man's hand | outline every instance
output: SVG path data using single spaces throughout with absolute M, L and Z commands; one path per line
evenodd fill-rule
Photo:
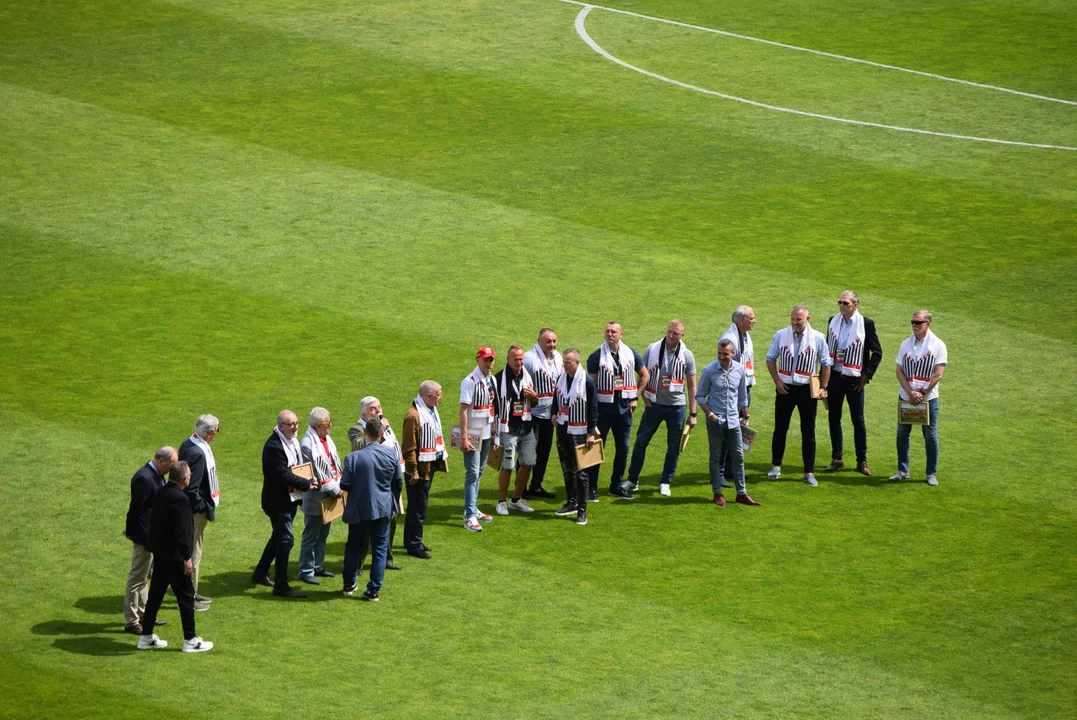
M 523 393 L 530 403 L 538 403 L 538 397 L 536 392 L 531 388 L 524 388 Z
M 818 392 L 818 399 L 824 400 L 825 401 L 827 397 L 827 390 L 824 388 L 820 388 Z
M 697 419 L 695 416 L 689 415 L 688 420 L 688 425 L 694 427 L 697 423 Z
M 193 571 L 193 564 L 191 559 L 184 560 L 184 575 L 191 575 Z
M 462 437 L 461 442 L 461 448 L 462 452 L 466 453 L 474 451 L 474 447 L 470 441 L 469 435 L 465 432 Z
M 634 413 L 638 406 L 638 402 L 636 399 L 632 399 L 629 403 L 630 413 Z
M 643 401 L 646 408 L 648 408 L 652 407 L 653 403 L 644 395 L 643 397 Z
M 869 378 L 865 375 L 861 375 L 858 380 L 855 390 L 860 391 L 868 384 Z
M 777 393 L 781 395 L 788 395 L 788 389 L 785 383 L 780 380 L 776 380 L 775 385 Z
M 409 480 L 409 484 L 414 485 L 418 483 L 419 477 L 419 472 L 415 472 L 411 474 Z
M 555 415 L 551 417 L 550 421 L 552 425 L 556 426 L 558 423 L 558 419 L 556 415 Z
M 586 436 L 586 445 L 588 449 L 592 448 L 594 446 L 596 439 L 593 433 L 588 433 Z
M 910 401 L 915 404 L 920 404 L 923 400 L 923 393 L 914 389 L 909 392 Z

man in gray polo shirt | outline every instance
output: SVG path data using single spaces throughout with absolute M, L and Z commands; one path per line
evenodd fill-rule
M 624 484 L 627 491 L 638 490 L 638 479 L 643 466 L 648 445 L 661 423 L 665 421 L 667 432 L 667 449 L 659 487 L 660 495 L 670 497 L 670 485 L 679 460 L 681 436 L 686 419 L 686 409 L 689 410 L 687 421 L 693 427 L 696 423 L 696 366 L 694 356 L 683 344 L 685 329 L 683 321 L 675 319 L 668 324 L 665 337 L 647 348 L 643 355 L 643 364 L 649 372 L 649 381 L 643 392 L 645 408 L 636 437 L 627 479 Z

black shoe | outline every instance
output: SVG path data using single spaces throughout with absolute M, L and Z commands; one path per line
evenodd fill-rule
M 553 513 L 557 516 L 562 517 L 575 515 L 578 511 L 576 504 L 572 501 L 571 503 L 567 503 L 561 508 Z
M 343 590 L 343 594 L 348 596 L 353 595 L 357 588 L 355 584 L 348 585 L 344 585 Z
M 154 624 L 155 627 L 163 626 L 166 625 L 166 621 L 160 620 L 156 620 Z
M 587 502 L 594 503 L 598 503 L 599 501 L 596 490 L 590 490 L 588 495 Z
M 432 556 L 425 549 L 416 551 L 410 550 L 407 551 L 407 555 L 413 557 L 424 559 L 431 559 Z
M 252 575 L 251 582 L 256 585 L 260 585 L 268 587 L 274 587 L 274 583 L 265 575 L 260 575 L 256 572 Z
M 387 560 L 385 566 L 385 570 L 401 570 L 401 567 L 390 560 Z
M 196 593 L 194 598 L 196 602 L 202 603 L 204 604 L 208 604 L 212 603 L 213 599 L 209 597 L 203 596 Z
M 531 497 L 537 497 L 551 499 L 556 497 L 556 494 L 548 491 L 540 486 L 537 488 L 533 488 L 528 491 Z
M 619 485 L 611 485 L 608 491 L 608 495 L 628 500 L 634 499 L 634 497 L 630 491 L 626 490 Z
M 575 521 L 577 525 L 587 525 L 587 518 L 586 509 L 578 511 L 577 516 Z
M 336 575 L 328 571 L 323 568 L 316 568 L 313 574 L 315 577 L 330 578 L 336 577 L 334 576 Z
M 362 600 L 370 602 L 379 602 L 379 595 L 378 591 L 368 589 L 363 592 L 361 596 Z
M 422 549 L 427 552 L 432 552 L 432 548 L 424 544 L 422 544 Z
M 307 597 L 306 593 L 298 591 L 288 586 L 284 586 L 283 588 L 274 587 L 273 594 L 275 596 L 287 598 L 305 598 Z
M 299 577 L 300 581 L 310 585 L 320 585 L 320 582 L 313 577 L 313 575 L 311 576 L 300 575 Z

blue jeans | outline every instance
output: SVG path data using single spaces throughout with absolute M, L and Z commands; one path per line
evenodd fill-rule
M 662 422 L 666 422 L 667 438 L 667 447 L 660 484 L 670 484 L 678 464 L 680 451 L 680 440 L 684 425 L 687 407 L 683 405 L 663 405 L 653 404 L 644 410 L 636 436 L 627 478 L 629 482 L 637 483 L 643 466 L 647 448 L 653 436 Z
M 331 523 L 323 524 L 321 515 L 311 515 L 304 513 L 305 522 L 301 540 L 301 544 L 298 561 L 300 577 L 312 577 L 316 569 L 322 569 L 323 567 L 327 539 L 330 531 Z
M 726 427 L 719 423 L 707 420 L 707 429 L 709 444 L 709 473 L 713 494 L 721 493 L 721 482 L 724 477 L 725 469 L 724 455 L 732 462 L 734 484 L 738 495 L 746 494 L 746 487 L 744 474 L 743 445 L 741 428 L 739 424 L 733 428 Z
M 349 525 L 349 533 L 345 546 L 343 576 L 344 586 L 356 585 L 360 569 L 358 561 L 366 555 L 369 542 L 371 555 L 370 580 L 367 585 L 367 591 L 379 592 L 383 583 L 388 545 L 390 519 L 388 517 Z
M 464 519 L 478 515 L 477 500 L 479 489 L 479 482 L 487 461 L 491 446 L 491 439 L 483 439 L 479 450 L 463 453 L 465 470 L 464 493 Z
M 926 475 L 937 475 L 939 446 L 937 432 L 938 410 L 939 406 L 938 398 L 927 401 L 930 409 L 930 424 L 921 426 L 925 443 L 927 464 Z M 897 450 L 899 471 L 907 474 L 909 470 L 910 439 L 913 426 L 905 424 L 897 424 Z
M 288 575 L 287 566 L 290 552 L 294 544 L 294 537 L 292 531 L 292 525 L 298 507 L 293 505 L 289 511 L 269 515 L 272 528 L 272 534 L 264 549 L 255 571 L 259 576 L 267 576 L 270 565 L 275 563 L 274 588 L 279 589 L 288 588 Z
M 597 428 L 605 445 L 610 429 L 614 431 L 615 450 L 610 487 L 619 486 L 623 480 L 629 452 L 631 431 L 633 416 L 631 412 L 615 403 L 599 403 L 598 409 Z M 589 488 L 592 493 L 597 492 L 598 477 L 600 465 L 596 465 L 588 468 L 589 478 Z

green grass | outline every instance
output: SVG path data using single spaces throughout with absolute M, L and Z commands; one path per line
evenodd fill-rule
M 652 81 L 596 56 L 572 29 L 579 7 L 555 2 L 105 2 L 0 2 L 0 339 L 6 354 L 0 378 L 0 541 L 5 549 L 0 585 L 2 717 L 292 717 L 313 711 L 349 717 L 555 717 L 1069 717 L 1077 713 L 1077 497 L 1072 479 L 1077 265 L 1077 154 L 920 137 L 770 113 Z M 735 304 L 755 306 L 759 355 L 796 301 L 808 303 L 820 328 L 844 288 L 854 288 L 879 328 L 886 359 L 867 396 L 871 481 L 846 472 L 810 490 L 796 480 L 799 437 L 791 430 L 785 479 L 766 481 L 774 396 L 764 380 L 753 400 L 762 443 L 747 458 L 755 509 L 709 506 L 705 443 L 696 438 L 682 458 L 672 499 L 657 497 L 658 446 L 650 452 L 638 501 L 595 505 L 585 529 L 553 517 L 553 500 L 529 517 L 498 518 L 479 536 L 461 528 L 462 462 L 435 484 L 427 536 L 436 558 L 392 574 L 376 607 L 342 598 L 332 580 L 302 603 L 281 603 L 246 582 L 270 528 L 258 506 L 260 448 L 280 408 L 329 407 L 341 438 L 363 395 L 377 394 L 396 426 L 423 378 L 445 385 L 447 418 L 477 345 L 531 344 L 539 326 L 556 327 L 563 347 L 597 348 L 606 319 L 621 319 L 628 344 L 641 349 L 680 316 L 699 360 L 708 360 Z M 1063 2 L 713 3 L 608 0 L 622 9 L 1066 99 L 1077 99 L 1077 10 Z M 780 50 L 593 10 L 587 31 L 615 56 L 687 83 L 805 110 L 928 129 L 1075 146 L 1074 109 Z M 129 545 L 121 536 L 129 476 L 162 443 L 178 444 L 201 411 L 220 416 L 221 511 L 207 533 L 202 583 L 216 601 L 197 627 L 219 646 L 207 656 L 139 655 L 120 627 Z M 892 360 L 915 308 L 929 307 L 953 358 L 942 388 L 940 488 L 884 482 L 894 466 Z M 340 571 L 344 527 L 330 535 L 330 569 Z M 168 609 L 164 638 L 179 641 L 178 616 Z M 485 475 L 480 505 L 490 511 L 497 493 Z M 922 443 L 913 438 L 914 477 L 923 478 Z M 830 438 L 819 422 L 819 459 L 825 464 Z

